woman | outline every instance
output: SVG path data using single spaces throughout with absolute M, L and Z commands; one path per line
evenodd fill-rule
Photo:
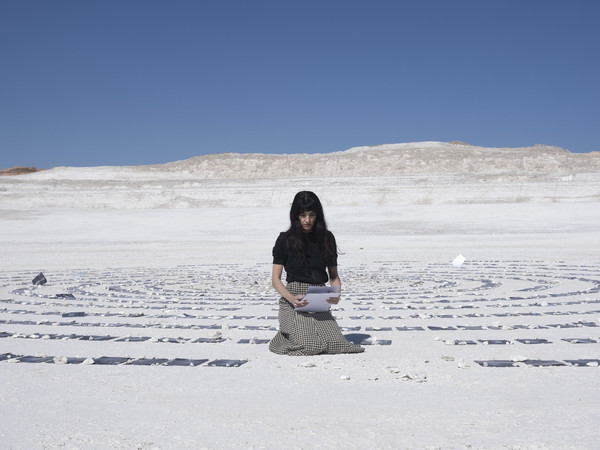
M 330 311 L 311 313 L 295 311 L 295 307 L 301 307 L 307 304 L 303 298 L 309 286 L 322 286 L 329 281 L 331 286 L 337 286 L 341 291 L 341 283 L 337 269 L 337 250 L 335 238 L 332 233 L 328 231 L 321 204 L 317 196 L 311 191 L 303 191 L 296 194 L 290 210 L 290 228 L 285 232 L 280 233 L 273 249 L 272 285 L 281 296 L 279 303 L 279 333 L 270 341 L 269 348 L 274 354 L 303 355 L 350 353 L 363 352 L 363 348 L 346 340 Z M 339 297 L 331 297 L 328 302 L 334 304 L 339 303 Z M 285 268 L 287 285 L 280 279 Z

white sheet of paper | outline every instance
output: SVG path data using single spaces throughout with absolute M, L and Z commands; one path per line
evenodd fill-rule
M 462 265 L 466 260 L 466 258 L 461 254 L 460 254 L 452 261 L 452 265 L 455 267 L 460 268 Z
M 295 308 L 296 311 L 307 312 L 319 312 L 328 311 L 332 305 L 326 301 L 329 298 L 339 296 L 339 286 L 324 286 L 320 287 L 316 286 L 309 287 L 303 300 L 309 301 L 307 305 L 299 308 Z

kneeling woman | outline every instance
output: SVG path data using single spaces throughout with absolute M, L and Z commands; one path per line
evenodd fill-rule
M 280 233 L 273 249 L 272 285 L 282 296 L 279 301 L 279 333 L 270 341 L 269 349 L 276 354 L 301 355 L 351 353 L 363 352 L 363 348 L 346 340 L 330 311 L 311 313 L 295 311 L 295 307 L 301 307 L 307 304 L 303 298 L 309 286 L 322 286 L 329 281 L 331 286 L 338 286 L 341 290 L 341 283 L 337 270 L 337 248 L 334 236 L 327 228 L 321 203 L 316 195 L 309 191 L 302 191 L 295 195 L 290 212 L 290 228 L 285 232 Z M 285 268 L 287 285 L 280 280 Z M 328 301 L 333 304 L 339 303 L 339 296 Z

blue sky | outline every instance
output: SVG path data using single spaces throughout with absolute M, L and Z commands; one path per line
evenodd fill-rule
M 22 165 L 39 167 L 155 164 L 210 153 L 326 153 L 356 146 L 429 140 L 444 141 L 457 140 L 488 147 L 514 147 L 541 144 L 555 145 L 577 152 L 600 151 L 600 2 L 595 0 L 410 1 L 246 0 L 170 0 L 66 1 L 0 0 L 0 168 Z

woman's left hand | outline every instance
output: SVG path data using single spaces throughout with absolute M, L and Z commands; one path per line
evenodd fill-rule
M 340 296 L 336 297 L 331 297 L 327 299 L 327 302 L 331 304 L 338 304 L 339 300 L 340 300 Z

